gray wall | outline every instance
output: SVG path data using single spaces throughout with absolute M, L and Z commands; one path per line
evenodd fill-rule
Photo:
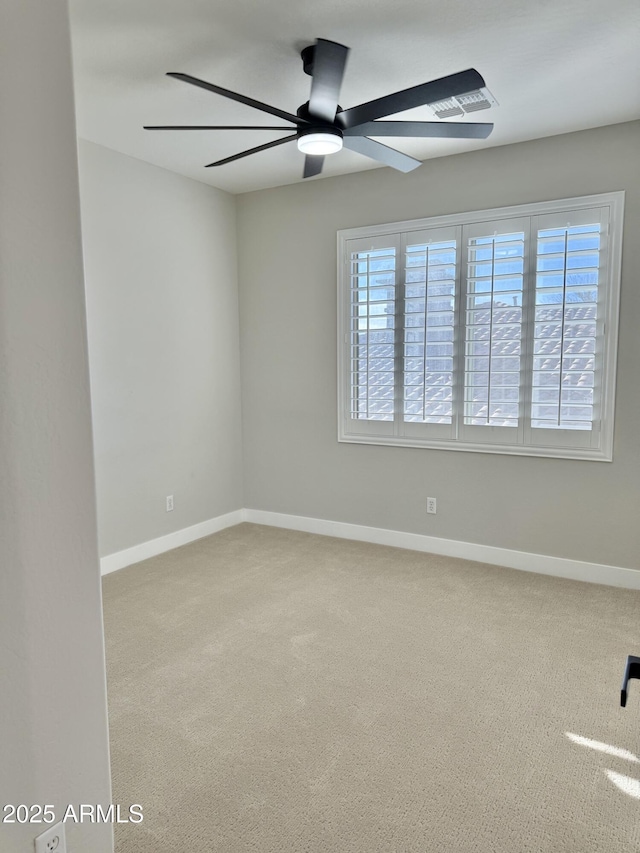
M 257 192 L 238 197 L 238 223 L 244 454 L 244 502 L 246 507 L 375 526 L 619 566 L 638 567 L 640 483 L 640 337 L 636 331 L 640 312 L 640 170 L 640 123 L 636 122 L 428 161 L 408 176 L 384 169 Z M 518 457 L 450 451 L 339 444 L 336 437 L 336 229 L 622 189 L 626 190 L 622 301 L 614 462 L 609 463 Z M 426 516 L 425 496 L 438 498 L 438 515 Z
M 104 665 L 79 210 L 74 109 L 66 2 L 24 0 L 0 5 L 0 339 L 0 803 L 52 804 L 60 818 L 69 803 L 109 804 L 110 796 Z M 112 849 L 111 825 L 67 824 L 68 850 L 107 853 Z M 4 853 L 29 853 L 43 825 L 0 824 L 0 850 Z
M 98 505 L 100 554 L 104 556 L 242 507 L 239 347 L 236 258 L 235 198 L 229 194 L 85 141 L 80 140 L 80 182 L 85 263 Z M 174 494 L 175 511 L 166 513 L 165 497 Z

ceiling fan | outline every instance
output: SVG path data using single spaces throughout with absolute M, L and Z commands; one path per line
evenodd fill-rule
M 313 177 L 321 173 L 325 156 L 339 151 L 344 147 L 403 172 L 408 172 L 422 165 L 420 161 L 369 137 L 424 137 L 484 139 L 492 132 L 492 123 L 410 121 L 381 121 L 377 119 L 428 104 L 438 118 L 448 118 L 490 107 L 495 101 L 486 88 L 482 76 L 473 68 L 388 95 L 345 110 L 337 104 L 350 48 L 329 40 L 317 39 L 316 43 L 302 50 L 303 69 L 312 79 L 309 101 L 298 108 L 296 115 L 184 73 L 168 72 L 170 76 L 283 119 L 295 126 L 145 126 L 146 130 L 245 130 L 295 131 L 291 134 L 212 163 L 206 167 L 220 166 L 259 152 L 296 140 L 298 149 L 305 154 L 303 178 Z

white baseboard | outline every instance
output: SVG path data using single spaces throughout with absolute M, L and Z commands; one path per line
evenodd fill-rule
M 104 575 L 210 535 L 221 530 L 238 524 L 245 520 L 244 510 L 240 509 L 194 525 L 101 558 L 100 563 L 102 576 Z
M 107 556 L 100 560 L 103 575 L 173 549 L 245 521 L 288 529 L 472 560 L 520 570 L 534 572 L 582 581 L 640 590 L 640 570 L 581 561 L 411 533 L 334 521 L 252 509 L 240 509 Z
M 582 581 L 632 589 L 640 589 L 640 570 L 605 565 L 478 544 L 386 529 L 259 510 L 244 509 L 244 520 L 249 522 L 347 539 L 472 560 L 530 572 L 534 572 Z

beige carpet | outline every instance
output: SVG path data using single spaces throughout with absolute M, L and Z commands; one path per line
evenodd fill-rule
M 562 853 L 640 851 L 640 682 L 632 681 L 628 708 L 619 708 L 619 692 L 625 655 L 640 652 L 640 593 L 546 577 L 464 561 L 247 524 L 242 525 L 105 577 L 104 584 L 114 802 L 144 806 L 143 824 L 116 826 L 117 853 L 467 853 Z

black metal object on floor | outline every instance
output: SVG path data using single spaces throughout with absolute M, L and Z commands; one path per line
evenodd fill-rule
M 640 657 L 631 655 L 628 655 L 627 659 L 623 681 L 621 691 L 621 706 L 624 707 L 626 706 L 628 683 L 630 679 L 640 679 Z

